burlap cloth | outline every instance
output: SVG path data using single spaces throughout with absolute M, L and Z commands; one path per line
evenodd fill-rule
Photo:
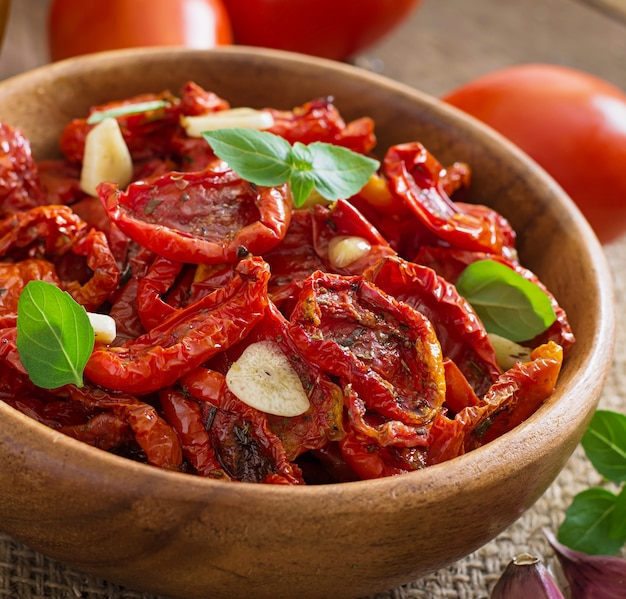
M 592 7 L 593 1 L 549 0 L 423 0 L 421 7 L 406 24 L 383 42 L 359 58 L 357 63 L 435 95 L 440 95 L 476 76 L 500 67 L 521 62 L 548 62 L 565 64 L 597 74 L 626 90 L 626 22 Z M 505 565 L 514 555 L 526 551 L 544 556 L 548 562 L 552 556 L 540 531 L 544 525 L 556 530 L 573 495 L 599 480 L 579 447 L 561 474 L 545 494 L 523 517 L 490 543 L 456 564 L 413 583 L 369 599 L 486 599 Z M 163 599 L 155 596 L 124 588 L 68 568 L 0 534 L 0 599 Z M 44 29 L 47 0 L 13 0 L 12 12 L 4 48 L 0 60 L 0 79 L 46 62 Z M 618 313 L 618 340 L 614 362 L 601 402 L 602 407 L 625 412 L 626 327 L 620 318 L 626 302 L 626 242 L 625 238 L 605 247 L 614 274 Z

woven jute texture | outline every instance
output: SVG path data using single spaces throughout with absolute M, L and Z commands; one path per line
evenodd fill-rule
M 592 7 L 592 1 L 558 0 L 423 0 L 419 9 L 398 31 L 358 59 L 356 63 L 435 95 L 440 95 L 477 76 L 498 68 L 522 62 L 548 62 L 568 65 L 599 75 L 626 90 L 626 26 L 624 21 Z M 456 564 L 416 582 L 367 599 L 486 599 L 505 565 L 515 555 L 524 552 L 537 554 L 550 564 L 552 554 L 541 532 L 542 527 L 557 528 L 576 492 L 601 482 L 579 447 L 556 481 L 529 511 L 493 541 Z M 121 587 L 66 567 L 0 534 L 0 599 L 165 599 Z M 11 20 L 0 62 L 0 79 L 45 63 L 45 13 L 49 0 L 13 0 Z M 613 367 L 605 387 L 600 407 L 626 412 L 626 326 L 620 318 L 626 308 L 626 238 L 605 247 L 614 274 L 618 324 L 618 340 Z M 247 596 L 255 598 L 252 590 Z

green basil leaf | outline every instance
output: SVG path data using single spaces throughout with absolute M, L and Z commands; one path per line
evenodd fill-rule
M 95 111 L 88 117 L 87 122 L 88 125 L 96 124 L 108 118 L 116 118 L 122 116 L 147 112 L 167 107 L 170 103 L 163 100 L 156 100 L 152 101 L 125 104 L 108 109 L 99 111 Z
M 592 419 L 582 439 L 582 445 L 588 458 L 596 470 L 611 482 L 626 482 L 626 415 L 611 411 L 597 410 Z
M 493 260 L 485 259 L 473 263 L 466 267 L 457 280 L 456 287 L 459 293 L 469 301 L 483 323 L 487 331 L 517 342 L 530 340 L 548 328 L 557 319 L 548 295 L 536 285 L 505 265 Z
M 36 280 L 28 282 L 18 299 L 17 336 L 16 344 L 20 359 L 32 382 L 39 387 L 51 389 L 71 383 L 82 387 L 84 368 L 92 352 L 95 341 L 95 334 L 85 309 L 68 294 L 52 284 Z
M 310 195 L 314 187 L 314 179 L 312 173 L 309 171 L 294 171 L 291 176 L 290 181 L 290 186 L 293 197 L 293 202 L 296 207 L 301 207 Z
M 308 147 L 312 155 L 313 170 L 315 177 L 315 189 L 325 198 L 332 201 L 342 198 L 348 198 L 359 192 L 379 166 L 379 161 L 354 152 L 346 148 L 322 142 L 313 142 Z
M 591 555 L 614 555 L 620 550 L 626 541 L 625 537 L 615 538 L 613 527 L 613 516 L 617 499 L 616 495 L 605 489 L 597 487 L 592 487 L 576 495 L 571 505 L 566 511 L 566 516 L 558 530 L 558 540 L 572 549 Z
M 621 540 L 623 546 L 626 542 L 626 485 L 621 488 L 621 491 L 616 498 L 610 526 L 610 530 L 611 538 L 618 542 Z
M 291 146 L 284 138 L 267 132 L 250 129 L 232 128 L 202 132 L 203 137 L 211 146 L 216 155 L 223 160 L 237 173 L 244 179 L 257 185 L 268 186 L 275 186 L 280 185 L 288 181 L 292 170 L 291 159 Z
M 288 181 L 291 187 L 296 207 L 301 207 L 313 188 L 317 190 L 321 196 L 331 201 L 352 196 L 360 190 L 379 166 L 378 161 L 345 148 L 326 143 L 316 142 L 307 145 L 297 142 L 292 146 L 283 138 L 269 132 L 250 129 L 233 128 L 202 132 L 203 136 L 211 146 L 216 155 L 224 161 L 243 178 L 257 185 L 274 186 Z

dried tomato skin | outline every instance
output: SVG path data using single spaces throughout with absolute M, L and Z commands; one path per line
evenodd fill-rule
M 289 331 L 295 342 L 310 360 L 332 375 L 340 377 L 344 385 L 349 384 L 365 404 L 366 408 L 389 420 L 416 427 L 414 438 L 409 440 L 398 437 L 400 444 L 419 444 L 423 436 L 419 428 L 428 425 L 444 402 L 445 386 L 443 365 L 440 347 L 431 324 L 424 316 L 406 304 L 399 302 L 360 277 L 350 277 L 316 272 L 306 281 L 298 303 L 291 314 Z M 376 427 L 372 427 L 371 434 L 376 435 Z
M 21 131 L 4 123 L 0 123 L 0 219 L 17 212 L 21 212 L 46 203 L 45 197 L 41 187 L 37 167 L 31 151 L 30 143 Z
M 172 387 L 168 387 L 159 392 L 160 404 L 167 422 L 173 427 L 181 442 L 184 455 L 191 463 L 196 473 L 200 475 L 227 480 L 228 476 L 219 462 L 211 443 L 202 414 L 201 408 L 198 402 L 189 398 L 179 389 Z
M 339 443 L 341 453 L 348 466 L 363 480 L 393 476 L 422 469 L 426 466 L 426 450 L 421 447 L 407 447 L 381 446 L 367 436 L 351 430 Z
M 427 460 L 428 465 L 438 463 L 465 453 L 481 446 L 511 430 L 532 415 L 554 390 L 563 361 L 563 350 L 558 344 L 550 341 L 534 349 L 528 362 L 517 362 L 512 368 L 501 374 L 488 391 L 475 405 L 469 405 L 458 412 L 453 419 L 441 414 L 431 429 L 431 440 L 429 446 Z
M 416 220 L 444 244 L 455 248 L 492 253 L 498 255 L 515 256 L 515 233 L 504 217 L 484 206 L 456 203 L 452 202 L 445 190 L 441 175 L 445 169 L 418 141 L 394 146 L 388 149 L 383 162 L 383 173 L 387 177 L 392 193 L 402 199 Z
M 0 256 L 9 260 L 44 259 L 53 264 L 57 276 L 48 275 L 47 279 L 57 279 L 60 287 L 68 291 L 76 301 L 90 310 L 96 310 L 118 287 L 120 272 L 104 233 L 94 230 L 89 230 L 87 224 L 67 206 L 46 206 L 37 207 L 8 217 L 0 221 Z M 77 256 L 82 256 L 86 258 L 85 268 L 81 270 Z M 69 266 L 73 267 L 67 271 L 63 268 Z
M 173 261 L 157 256 L 147 270 L 144 276 L 140 278 L 137 284 L 136 302 L 139 318 L 145 330 L 149 330 L 156 326 L 175 312 L 176 308 L 165 301 L 163 297 L 183 268 L 183 263 Z
M 0 329 L 10 326 L 15 326 L 17 315 L 17 304 L 21 293 L 26 284 L 32 280 L 42 280 L 60 287 L 60 281 L 53 264 L 45 260 L 32 258 L 14 262 L 0 262 L 0 280 L 2 284 L 2 293 L 0 293 Z
M 122 393 L 114 394 L 92 385 L 87 384 L 80 388 L 73 385 L 67 385 L 58 390 L 58 394 L 89 407 L 97 408 L 109 411 L 127 425 L 132 432 L 132 436 L 144 452 L 148 463 L 157 467 L 174 470 L 180 470 L 183 460 L 182 448 L 178 437 L 172 427 L 161 417 L 153 406 L 134 396 Z
M 192 116 L 196 116 L 228 109 L 230 108 L 230 103 L 213 92 L 205 89 L 193 81 L 187 81 L 183 86 L 181 90 L 181 99 L 178 107 L 181 115 Z
M 108 102 L 91 108 L 87 117 L 72 120 L 65 127 L 61 133 L 59 140 L 60 149 L 70 163 L 82 163 L 83 159 L 86 135 L 96 124 L 88 124 L 88 119 L 91 114 L 137 103 L 153 101 L 163 101 L 169 103 L 166 107 L 139 113 L 120 116 L 116 117 L 123 137 L 134 161 L 144 160 L 155 157 L 162 157 L 168 155 L 171 149 L 170 142 L 172 136 L 179 126 L 179 100 L 166 91 L 159 94 L 141 94 L 125 100 Z
M 29 209 L 28 211 L 17 213 L 0 220 L 0 257 L 6 257 L 12 260 L 18 260 L 27 257 L 52 257 L 62 255 L 70 250 L 72 245 L 86 232 L 87 224 L 74 214 L 70 207 L 45 205 Z
M 324 262 L 324 270 L 345 275 L 358 275 L 384 257 L 397 254 L 376 228 L 350 203 L 340 199 L 328 207 L 316 205 L 313 212 L 313 238 L 316 252 Z M 343 267 L 339 267 L 333 264 L 329 256 L 329 243 L 337 236 L 359 237 L 366 240 L 370 244 L 371 248 L 367 253 Z
M 42 191 L 46 199 L 45 204 L 52 204 L 71 205 L 87 196 L 80 186 L 80 176 L 81 174 L 80 165 L 72 163 L 59 159 L 50 159 L 37 162 L 37 169 Z
M 320 141 L 346 147 L 356 152 L 367 154 L 373 149 L 376 143 L 373 120 L 367 117 L 346 123 L 333 103 L 332 98 L 317 98 L 290 111 L 278 110 L 270 108 L 266 109 L 274 117 L 274 125 L 266 130 L 282 137 L 292 144 L 296 142 L 307 144 Z
M 191 265 L 174 262 L 158 255 L 148 268 L 146 273 L 138 279 L 136 301 L 139 317 L 145 329 L 149 330 L 158 325 L 165 319 L 171 317 L 176 311 L 184 308 L 199 300 L 210 292 L 228 285 L 235 275 L 236 264 L 232 263 L 209 265 Z
M 300 484 L 304 483 L 300 470 L 297 465 L 290 462 L 282 442 L 270 429 L 267 419 L 267 415 L 245 404 L 232 394 L 228 388 L 223 374 L 201 366 L 181 378 L 181 386 L 193 398 L 206 404 L 206 427 L 216 454 L 226 473 L 233 479 L 244 482 L 259 482 L 273 484 Z
M 304 280 L 315 271 L 325 269 L 325 264 L 316 252 L 313 239 L 312 214 L 309 210 L 299 209 L 293 211 L 292 217 L 285 236 L 274 248 L 264 254 L 264 258 L 270 265 L 272 275 L 271 276 L 269 288 L 272 301 L 282 310 L 285 303 L 284 312 L 291 312 L 291 305 L 300 292 Z
M 235 262 L 243 250 L 258 256 L 274 247 L 285 235 L 291 215 L 291 197 L 287 184 L 276 187 L 257 187 L 243 180 L 231 170 L 223 171 L 205 171 L 190 173 L 169 173 L 146 182 L 134 182 L 123 192 L 113 183 L 101 183 L 97 189 L 110 219 L 134 241 L 171 260 L 188 263 L 212 263 Z
M 267 287 L 269 276 L 269 266 L 259 258 L 248 258 L 239 263 L 236 270 L 238 275 L 228 287 L 214 292 L 189 307 L 175 313 L 157 327 L 138 338 L 114 347 L 108 347 L 97 344 L 85 368 L 85 376 L 94 383 L 108 389 L 143 395 L 174 384 L 177 379 L 194 369 L 213 356 L 243 338 L 263 315 L 268 304 Z
M 88 311 L 95 311 L 111 297 L 118 287 L 120 279 L 120 272 L 104 233 L 91 228 L 87 234 L 73 244 L 71 251 L 73 256 L 83 255 L 87 257 L 86 266 L 93 275 L 84 284 L 74 281 L 62 284 L 63 288 L 80 304 Z
M 460 296 L 453 285 L 438 275 L 431 268 L 395 257 L 383 259 L 363 274 L 365 278 L 387 293 L 417 309 L 429 319 L 435 329 L 444 357 L 453 360 L 471 385 L 477 395 L 482 396 L 501 373 L 494 349 L 480 320 L 467 300 Z

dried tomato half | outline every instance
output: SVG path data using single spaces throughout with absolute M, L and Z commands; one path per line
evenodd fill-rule
M 387 293 L 412 306 L 428 317 L 434 327 L 445 358 L 451 359 L 465 376 L 477 395 L 482 396 L 498 377 L 500 373 L 495 352 L 484 327 L 469 303 L 459 295 L 454 285 L 439 276 L 431 268 L 395 257 L 382 260 L 364 273 L 365 277 Z
M 428 426 L 442 407 L 445 396 L 445 376 L 441 349 L 430 321 L 414 308 L 388 295 L 361 277 L 335 275 L 317 271 L 306 280 L 298 302 L 291 315 L 289 333 L 306 357 L 331 375 L 338 376 L 344 385 L 351 424 L 361 432 L 386 445 L 416 446 L 425 443 Z
M 226 474 L 233 479 L 245 482 L 258 482 L 276 484 L 302 484 L 303 480 L 298 466 L 290 462 L 282 442 L 270 429 L 266 414 L 247 405 L 239 400 L 228 388 L 223 374 L 206 368 L 201 367 L 184 376 L 181 382 L 185 390 L 192 399 L 200 402 L 204 416 L 205 430 L 214 453 Z
M 419 222 L 446 245 L 457 248 L 484 252 L 511 257 L 515 255 L 515 233 L 504 217 L 486 206 L 456 203 L 451 200 L 444 185 L 448 180 L 441 179 L 445 170 L 433 155 L 418 141 L 394 146 L 389 148 L 383 162 L 383 172 L 388 179 L 392 193 L 401 198 Z
M 286 234 L 291 215 L 291 197 L 287 184 L 276 187 L 258 187 L 242 179 L 231 170 L 207 171 L 188 173 L 171 172 L 149 180 L 131 183 L 125 192 L 113 183 L 107 182 L 100 184 L 98 191 L 110 219 L 133 240 L 160 255 L 174 261 L 190 263 L 216 263 L 231 262 L 248 253 L 259 255 L 274 247 Z

